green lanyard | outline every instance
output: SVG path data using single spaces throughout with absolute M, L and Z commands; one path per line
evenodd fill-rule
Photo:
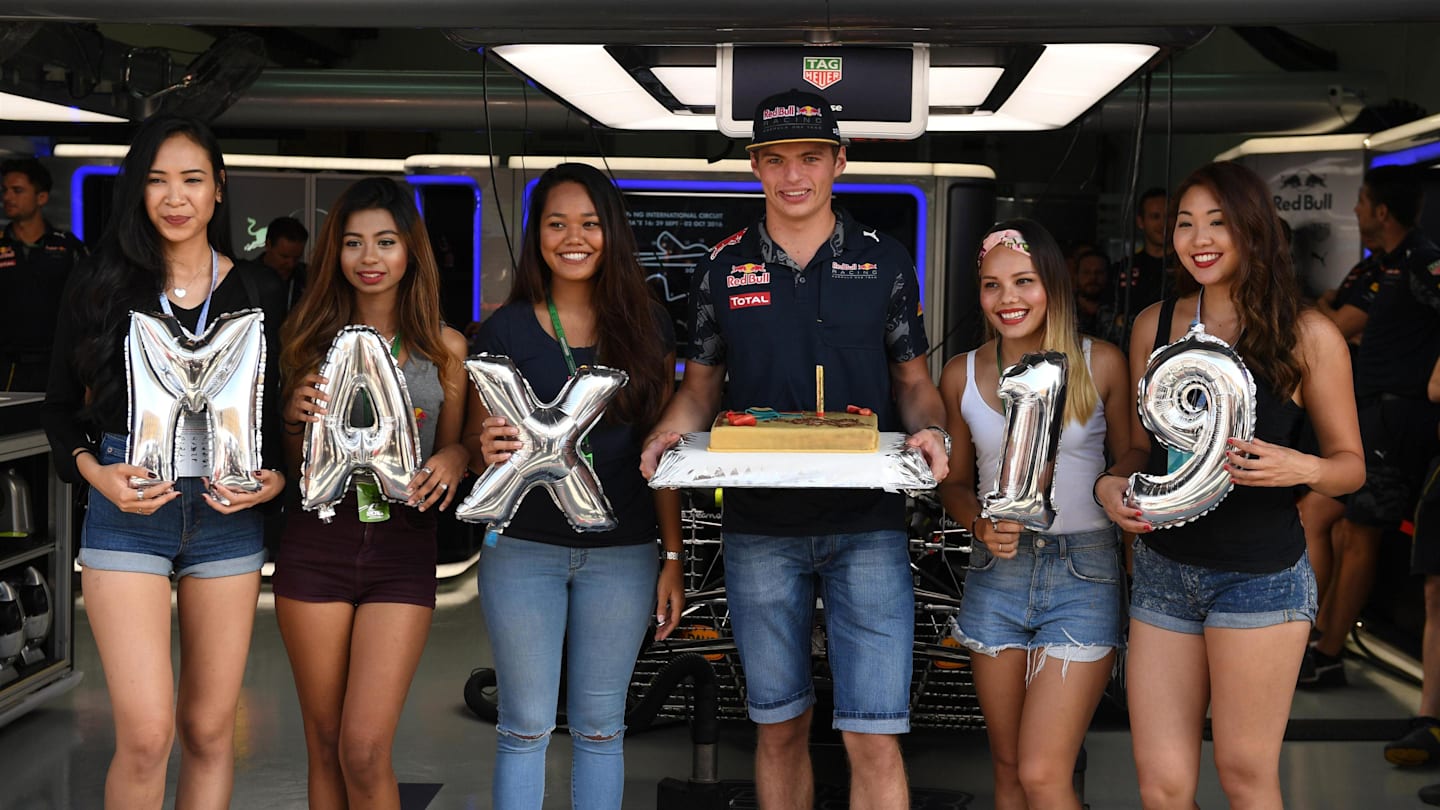
M 392 356 L 397 362 L 399 361 L 402 344 L 401 332 L 397 329 L 395 336 L 390 343 L 390 352 Z
M 555 305 L 552 298 L 547 293 L 547 305 L 552 325 L 558 342 L 561 348 L 571 379 L 577 374 L 577 366 L 571 349 L 569 345 Z M 580 452 L 593 469 L 594 463 L 587 436 L 581 440 Z

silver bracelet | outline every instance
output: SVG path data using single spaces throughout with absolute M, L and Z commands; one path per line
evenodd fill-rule
M 663 550 L 661 553 L 661 559 L 667 561 L 683 561 L 684 557 L 683 551 L 673 551 Z

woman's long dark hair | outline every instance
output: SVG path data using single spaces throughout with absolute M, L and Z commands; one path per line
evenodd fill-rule
M 391 214 L 407 251 L 408 265 L 397 290 L 397 321 L 405 347 L 443 369 L 461 363 L 444 347 L 440 314 L 439 273 L 426 229 L 412 197 L 391 178 L 373 177 L 359 180 L 344 190 L 332 206 L 317 241 L 304 292 L 282 328 L 282 367 L 287 392 L 302 376 L 318 368 L 340 328 L 355 322 L 356 291 L 342 271 L 340 258 L 348 219 L 357 212 L 380 209 Z
M 560 183 L 577 183 L 586 191 L 595 208 L 604 239 L 600 265 L 593 279 L 592 305 L 596 320 L 596 362 L 628 371 L 629 381 L 607 410 L 606 419 L 647 429 L 657 420 L 667 387 L 673 385 L 673 370 L 665 367 L 666 350 L 657 320 L 657 306 L 636 258 L 636 245 L 620 193 L 608 177 L 594 167 L 567 162 L 544 172 L 531 193 L 517 275 L 509 300 L 543 304 L 547 298 L 552 272 L 540 253 L 542 221 L 550 192 Z
M 219 197 L 206 230 L 210 245 L 223 255 L 232 256 L 224 161 L 217 139 L 203 122 L 189 118 L 165 116 L 148 119 L 137 132 L 117 176 L 110 217 L 94 257 L 72 281 L 67 310 L 75 315 L 79 335 L 72 361 L 81 380 L 91 392 L 82 417 L 93 419 L 111 410 L 126 397 L 123 364 L 119 361 L 131 311 L 155 311 L 168 278 L 163 241 L 148 215 L 145 196 L 149 175 L 159 149 L 169 138 L 179 135 L 189 138 L 208 154 Z
M 1181 183 L 1171 199 L 1170 231 L 1173 235 L 1180 201 L 1188 189 L 1200 185 L 1210 190 L 1218 200 L 1232 241 L 1241 253 L 1241 261 L 1230 293 L 1239 317 L 1240 334 L 1235 347 L 1248 366 L 1281 397 L 1289 397 L 1301 381 L 1302 367 L 1296 355 L 1300 306 L 1300 294 L 1287 241 L 1268 185 L 1253 171 L 1237 163 L 1222 160 L 1198 168 Z M 1196 291 L 1200 287 L 1188 273 L 1180 273 L 1176 285 L 1182 294 Z

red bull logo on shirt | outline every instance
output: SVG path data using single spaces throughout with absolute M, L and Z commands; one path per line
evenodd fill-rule
M 837 279 L 878 279 L 879 265 L 874 263 L 860 263 L 832 261 L 832 268 L 831 277 Z
M 732 288 L 770 283 L 770 275 L 764 264 L 746 263 L 739 265 L 733 265 L 729 274 L 726 278 L 726 288 Z
M 803 57 L 802 79 L 822 91 L 834 85 L 842 80 L 842 57 Z
M 710 254 L 710 259 L 713 261 L 724 248 L 739 243 L 748 230 L 748 227 L 728 237 L 715 245 Z

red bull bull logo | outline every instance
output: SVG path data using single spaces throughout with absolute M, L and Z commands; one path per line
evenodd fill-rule
M 726 286 L 731 289 L 744 286 L 770 284 L 770 275 L 764 264 L 746 263 L 739 265 L 733 265 L 730 273 L 726 278 Z

